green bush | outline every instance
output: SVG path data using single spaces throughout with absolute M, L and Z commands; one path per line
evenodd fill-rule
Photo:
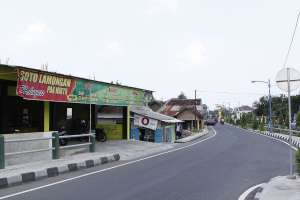
M 247 120 L 245 114 L 244 114 L 241 116 L 240 125 L 242 128 L 246 128 L 247 126 Z
M 252 125 L 252 129 L 257 130 L 258 129 L 258 125 L 259 125 L 257 120 L 255 119 L 254 118 Z
M 297 172 L 300 176 L 300 150 L 299 148 L 295 155 L 295 160 L 297 171 Z
M 265 131 L 264 123 L 260 123 L 259 126 L 259 131 L 263 132 L 264 131 Z

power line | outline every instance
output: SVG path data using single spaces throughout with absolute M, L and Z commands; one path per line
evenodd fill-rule
M 239 95 L 266 95 L 263 93 L 254 93 L 238 92 L 233 92 L 223 91 L 219 91 L 203 90 L 197 90 L 197 91 L 205 93 L 209 93 L 220 94 L 226 94 L 230 95 L 234 94 Z
M 283 67 L 287 67 L 286 66 L 288 59 L 292 46 L 292 45 L 294 41 L 295 34 L 297 29 L 300 15 L 300 11 L 297 16 L 297 18 L 293 33 L 290 44 L 289 45 L 287 53 L 285 57 L 285 58 L 284 62 Z

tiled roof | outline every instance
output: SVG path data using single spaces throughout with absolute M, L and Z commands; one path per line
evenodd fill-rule
M 189 110 L 193 112 L 195 112 L 195 100 L 193 99 L 177 99 L 173 98 L 175 99 L 171 99 L 165 103 L 159 111 L 161 113 L 169 116 L 176 117 L 176 116 L 184 111 Z M 201 104 L 201 99 L 196 99 L 197 110 L 196 113 L 198 116 L 202 116 L 200 110 L 198 110 L 198 108 Z

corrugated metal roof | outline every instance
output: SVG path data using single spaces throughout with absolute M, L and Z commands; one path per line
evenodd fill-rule
M 152 111 L 150 108 L 143 106 L 133 106 L 129 109 L 133 112 L 140 115 L 146 116 L 150 118 L 165 122 L 170 123 L 177 123 L 182 122 L 182 121 L 172 117 L 156 112 Z

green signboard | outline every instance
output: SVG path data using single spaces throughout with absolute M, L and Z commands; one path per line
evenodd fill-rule
M 145 102 L 145 92 L 141 90 L 134 89 L 105 84 L 89 82 L 82 80 L 77 80 L 75 87 L 72 93 L 69 97 L 69 102 L 78 103 L 85 103 L 89 104 L 89 103 L 101 105 L 143 105 Z

